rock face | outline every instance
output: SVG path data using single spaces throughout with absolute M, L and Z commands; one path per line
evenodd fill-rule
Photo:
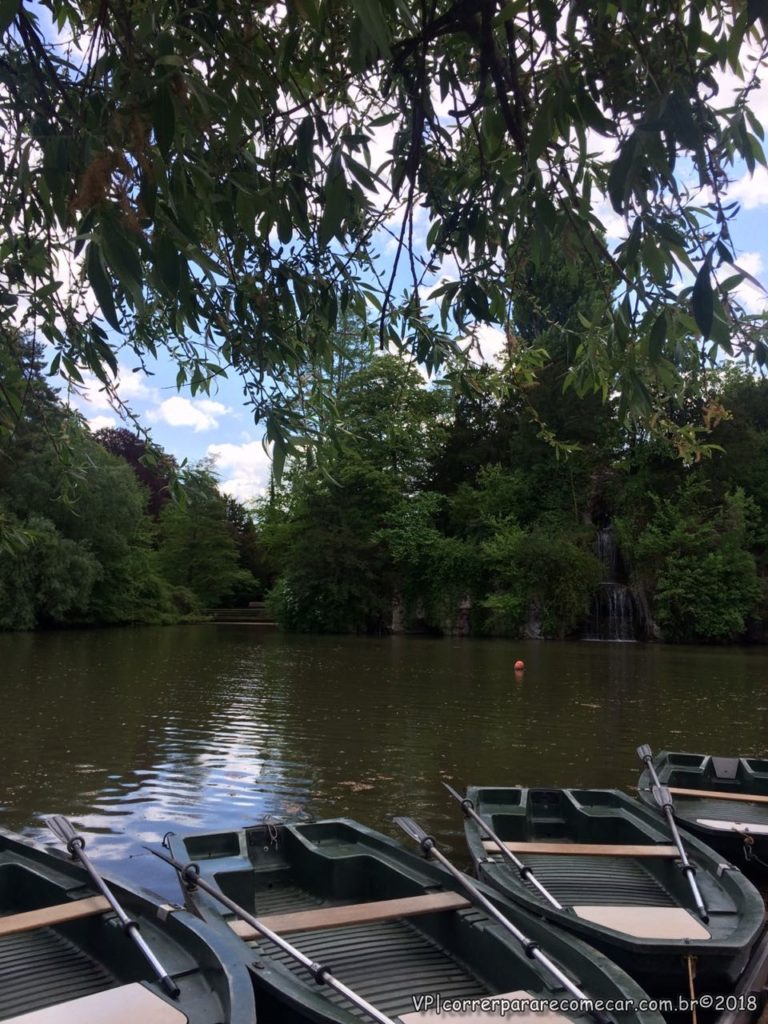
M 453 636 L 471 636 L 471 618 L 472 602 L 468 595 L 463 596 L 458 602 L 452 615 L 448 615 L 442 622 L 438 630 L 426 623 L 424 606 L 421 600 L 417 601 L 416 606 L 410 613 L 401 594 L 397 592 L 393 595 L 391 621 L 389 632 L 393 634 L 418 633 L 432 633 L 439 632 L 444 635 Z
M 393 595 L 392 604 L 392 615 L 390 629 L 391 633 L 396 635 L 406 632 L 405 623 L 405 608 L 402 596 L 398 591 Z
M 445 631 L 448 635 L 459 636 L 469 636 L 471 631 L 470 616 L 472 605 L 471 600 L 468 596 L 464 596 L 459 602 L 453 620 L 445 622 Z
M 523 630 L 523 639 L 543 639 L 544 635 L 542 623 L 542 610 L 535 604 L 530 607 L 526 623 Z
M 584 639 L 620 641 L 632 641 L 642 638 L 646 634 L 644 618 L 641 607 L 627 581 L 626 573 L 616 542 L 612 525 L 608 524 L 597 531 L 596 552 L 603 566 L 603 578 L 593 601 L 590 617 L 583 635 Z

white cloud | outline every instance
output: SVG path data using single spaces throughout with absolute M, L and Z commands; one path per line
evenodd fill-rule
M 122 401 L 129 405 L 136 400 L 151 402 L 159 401 L 160 392 L 147 384 L 148 376 L 141 371 L 135 371 L 121 363 L 118 367 L 118 375 L 115 382 L 115 390 Z M 83 375 L 83 383 L 72 390 L 75 403 L 88 416 L 93 411 L 112 411 L 113 407 L 102 383 L 92 373 L 86 372 Z
M 503 354 L 507 344 L 507 338 L 504 331 L 486 324 L 478 324 L 474 332 L 474 342 L 478 350 L 483 363 L 492 364 L 497 358 Z
M 714 74 L 718 86 L 717 105 L 719 109 L 727 109 L 732 106 L 738 93 L 744 88 L 745 82 L 736 75 L 730 69 L 726 71 L 719 71 Z M 759 121 L 764 125 L 768 119 L 768 84 L 764 75 L 759 78 L 760 84 L 749 93 L 749 106 Z M 745 48 L 741 56 L 747 79 L 752 75 L 754 61 L 760 61 L 762 41 L 758 47 L 753 43 Z
M 129 403 L 134 400 L 157 401 L 159 397 L 158 389 L 148 385 L 148 376 L 140 370 L 131 370 L 123 365 L 119 366 L 119 377 L 118 392 L 123 400 Z
M 742 209 L 752 209 L 762 206 L 768 205 L 768 170 L 761 166 L 756 169 L 754 175 L 746 174 L 729 186 L 727 194 L 729 200 L 738 200 L 742 205 Z
M 749 281 L 745 281 L 735 289 L 735 294 L 749 313 L 758 313 L 763 312 L 768 304 L 768 298 L 764 292 L 752 285 Z M 736 259 L 736 266 L 760 280 L 764 269 L 763 256 L 759 251 L 741 253 Z M 730 275 L 732 268 L 728 265 L 724 265 L 722 270 Z
M 240 501 L 249 501 L 264 493 L 268 486 L 270 476 L 271 460 L 260 441 L 253 441 L 240 445 L 226 443 L 208 445 L 207 455 L 215 459 L 217 467 L 224 477 L 219 485 L 219 489 Z
M 110 410 L 112 405 L 102 384 L 96 377 L 89 373 L 83 373 L 83 383 L 78 385 L 75 393 L 76 403 L 86 415 L 93 410 Z
M 593 206 L 593 213 L 599 218 L 605 229 L 606 237 L 609 242 L 617 242 L 626 238 L 629 232 L 627 223 L 624 217 L 616 213 L 608 198 L 604 196 Z
M 219 426 L 219 419 L 230 411 L 229 407 L 219 402 L 204 398 L 198 399 L 190 399 L 178 396 L 174 396 L 165 400 L 156 408 L 147 413 L 147 418 L 155 422 L 160 421 L 174 427 L 192 427 L 195 432 L 213 429 Z
M 96 416 L 87 420 L 88 425 L 92 432 L 95 432 L 101 429 L 108 428 L 118 427 L 119 423 L 115 417 L 107 416 Z

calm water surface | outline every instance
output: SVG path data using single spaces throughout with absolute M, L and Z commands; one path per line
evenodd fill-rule
M 269 814 L 290 818 L 348 815 L 394 835 L 391 817 L 400 812 L 414 815 L 465 862 L 460 813 L 439 785 L 442 776 L 454 783 L 609 786 L 631 790 L 640 771 L 634 748 L 639 744 L 726 754 L 768 753 L 768 651 L 761 649 L 674 648 L 623 644 L 569 644 L 456 639 L 295 637 L 251 625 L 207 625 L 173 628 L 0 635 L 0 824 L 50 841 L 40 819 L 51 813 L 67 813 L 86 836 L 93 858 L 171 896 L 176 882 L 165 867 L 143 851 L 143 843 L 158 843 L 165 833 L 249 824 Z M 517 680 L 512 667 L 518 657 L 527 663 L 524 679 Z

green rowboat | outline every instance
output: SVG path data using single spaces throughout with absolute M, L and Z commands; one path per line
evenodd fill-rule
M 662 751 L 653 760 L 661 784 L 669 787 L 673 798 L 675 816 L 683 827 L 745 870 L 764 874 L 768 869 L 768 760 L 742 757 L 722 757 L 691 753 Z M 655 807 L 650 773 L 647 768 L 642 771 L 639 782 L 639 797 L 645 804 Z
M 111 879 L 108 884 L 121 904 L 140 926 L 142 936 L 181 990 L 177 999 L 169 998 L 154 979 L 149 965 L 123 931 L 104 896 L 97 894 L 85 870 L 60 854 L 0 828 L 0 1019 L 7 1024 L 208 1024 L 255 1024 L 255 1009 L 251 983 L 240 957 L 237 943 L 227 929 L 207 926 L 182 908 L 169 906 L 147 892 L 137 892 Z
M 478 877 L 507 897 L 592 944 L 616 961 L 653 993 L 677 989 L 687 977 L 689 958 L 695 956 L 697 989 L 709 993 L 729 990 L 744 966 L 763 924 L 764 906 L 759 892 L 732 866 L 699 841 L 683 834 L 686 852 L 696 871 L 695 877 L 709 913 L 706 923 L 698 916 L 689 885 L 667 827 L 657 814 L 617 790 L 470 787 L 466 793 L 476 812 L 561 905 L 561 910 L 552 905 L 500 855 L 498 848 L 469 816 L 465 821 L 466 835 Z
M 486 999 L 495 996 L 562 1001 L 567 995 L 501 926 L 469 903 L 459 885 L 446 871 L 383 835 L 349 820 L 339 819 L 306 824 L 265 824 L 234 831 L 171 837 L 168 845 L 177 862 L 193 861 L 203 877 L 318 964 L 328 964 L 334 975 L 384 1014 L 405 1024 L 452 1019 L 436 1013 L 439 998 L 445 1014 L 446 1001 Z M 230 918 L 230 924 L 242 937 L 242 960 L 251 966 L 259 1019 L 347 1024 L 367 1019 L 337 993 L 315 982 L 307 970 L 243 923 Z M 623 1000 L 636 1007 L 644 995 L 637 985 L 605 957 L 531 914 L 509 904 L 514 923 L 594 999 Z M 220 920 L 221 904 L 200 889 L 185 892 L 187 903 L 207 921 Z M 611 1014 L 614 1021 L 662 1024 L 658 1013 L 633 1008 Z M 549 1023 L 550 1016 L 517 1011 L 507 1016 L 517 1024 Z M 558 1015 L 557 1020 L 591 1021 L 580 1007 Z M 499 1019 L 498 1009 L 481 1019 Z

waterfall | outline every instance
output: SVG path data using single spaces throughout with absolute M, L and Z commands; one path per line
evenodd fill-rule
M 622 569 L 620 554 L 617 547 L 612 526 L 608 525 L 598 530 L 596 541 L 596 552 L 603 567 L 603 576 L 593 601 L 584 639 L 615 641 L 633 641 L 637 639 L 637 610 L 635 598 L 630 588 L 620 580 Z

